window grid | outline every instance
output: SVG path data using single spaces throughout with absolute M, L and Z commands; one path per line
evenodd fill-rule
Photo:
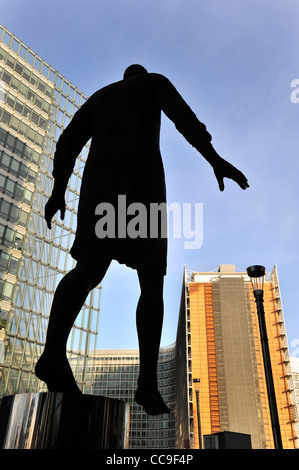
M 82 172 L 88 149 L 88 144 L 80 155 L 66 195 L 67 208 L 65 221 L 54 220 L 51 232 L 47 229 L 43 215 L 44 207 L 52 190 L 52 168 L 56 141 L 74 114 L 86 99 L 83 94 L 4 28 L 0 26 L 0 78 L 4 92 L 4 105 L 0 111 L 0 328 L 5 331 L 4 349 L 1 346 L 1 361 L 0 396 L 20 392 L 42 390 L 44 386 L 34 375 L 34 366 L 43 348 L 53 293 L 65 272 L 73 268 L 75 263 L 68 252 L 73 241 Z M 73 362 L 79 361 L 88 351 L 96 346 L 100 296 L 92 293 L 88 298 L 78 318 L 68 341 L 68 353 Z M 75 364 L 74 369 L 80 387 L 84 387 L 84 377 Z M 101 292 L 98 286 L 95 291 Z

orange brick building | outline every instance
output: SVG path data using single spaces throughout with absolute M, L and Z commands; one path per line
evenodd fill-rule
M 176 345 L 177 402 L 176 409 L 176 426 L 177 448 L 199 448 L 199 428 L 201 432 L 201 444 L 204 448 L 204 436 L 225 431 L 250 434 L 253 449 L 273 449 L 274 445 L 268 401 L 256 306 L 249 277 L 246 272 L 236 272 L 234 265 L 222 265 L 217 272 L 207 273 L 185 272 Z M 280 296 L 276 265 L 264 284 L 264 307 L 281 436 L 284 450 L 297 448 L 297 440 L 295 432 L 296 410 L 291 402 L 292 378 L 290 371 L 288 348 Z M 197 405 L 194 379 L 199 379 L 199 411 Z

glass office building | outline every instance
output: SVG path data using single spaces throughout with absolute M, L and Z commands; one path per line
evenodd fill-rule
M 76 224 L 76 214 L 83 167 L 88 153 L 88 143 L 78 158 L 66 192 L 66 210 L 64 222 L 58 216 L 52 226 L 52 230 L 47 229 L 43 215 L 44 207 L 51 193 L 53 180 L 51 175 L 55 145 L 61 133 L 87 97 L 5 28 L 0 26 L 0 397 L 18 392 L 39 391 L 42 385 L 34 376 L 34 366 L 43 348 L 53 293 L 62 276 L 73 267 L 74 262 L 68 253 L 73 241 Z M 78 364 L 88 355 L 89 349 L 95 349 L 98 323 L 100 287 L 97 287 L 88 297 L 69 338 L 68 351 L 80 388 L 84 390 L 85 376 Z
M 203 445 L 203 437 L 221 432 L 233 432 L 251 435 L 252 449 L 273 449 L 274 445 L 268 400 L 256 307 L 250 280 L 246 272 L 238 272 L 233 265 L 220 265 L 218 272 L 185 272 L 176 345 L 176 389 L 180 391 L 176 399 L 176 432 L 178 448 L 200 448 L 199 435 Z M 294 391 L 295 387 L 290 360 L 276 265 L 271 273 L 267 277 L 264 284 L 264 301 L 265 317 L 282 442 L 284 450 L 297 448 L 298 415 Z M 199 405 L 197 409 L 196 388 L 199 384 Z M 194 379 L 200 380 L 195 384 Z

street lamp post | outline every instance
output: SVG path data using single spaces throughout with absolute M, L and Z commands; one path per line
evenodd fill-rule
M 270 413 L 275 449 L 282 449 L 282 443 L 276 399 L 270 356 L 267 333 L 265 319 L 263 299 L 263 286 L 265 273 L 265 269 L 263 266 L 255 265 L 247 268 L 247 273 L 251 280 L 253 289 L 253 293 L 255 298 L 259 325 L 263 358 L 267 389 Z
M 200 379 L 198 378 L 194 378 L 193 381 L 195 389 L 196 394 L 197 410 L 198 429 L 199 447 L 199 449 L 202 449 L 201 429 L 200 411 L 199 402 L 199 387 Z

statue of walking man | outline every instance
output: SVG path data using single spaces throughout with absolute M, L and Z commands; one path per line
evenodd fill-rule
M 89 292 L 101 282 L 112 260 L 116 260 L 137 271 L 141 292 L 137 307 L 136 318 L 140 357 L 140 369 L 135 399 L 150 416 L 171 412 L 158 390 L 157 369 L 164 310 L 163 303 L 163 283 L 167 268 L 167 238 L 161 233 L 167 214 L 162 212 L 157 236 L 150 237 L 150 219 L 145 237 L 131 237 L 116 230 L 114 237 L 98 237 L 95 228 L 103 214 L 98 214 L 96 208 L 101 203 L 110 203 L 115 209 L 115 224 L 122 218 L 121 208 L 117 205 L 119 195 L 124 195 L 128 206 L 137 202 L 149 208 L 152 203 L 161 204 L 166 202 L 165 178 L 159 144 L 161 110 L 173 122 L 177 129 L 185 138 L 212 166 L 221 192 L 224 188 L 223 177 L 231 178 L 243 189 L 249 187 L 246 177 L 236 168 L 217 154 L 211 143 L 211 136 L 168 79 L 162 75 L 148 72 L 143 66 L 134 64 L 128 67 L 122 80 L 102 88 L 91 96 L 77 112 L 59 139 L 55 152 L 53 172 L 54 182 L 52 194 L 45 208 L 45 217 L 49 229 L 54 215 L 60 210 L 63 219 L 65 210 L 65 191 L 77 157 L 84 145 L 91 139 L 91 146 L 84 170 L 78 207 L 76 236 L 70 253 L 77 262 L 75 268 L 66 274 L 56 289 L 51 309 L 44 352 L 36 364 L 35 374 L 47 384 L 49 391 L 81 393 L 74 378 L 66 356 L 66 343 L 73 324 Z

